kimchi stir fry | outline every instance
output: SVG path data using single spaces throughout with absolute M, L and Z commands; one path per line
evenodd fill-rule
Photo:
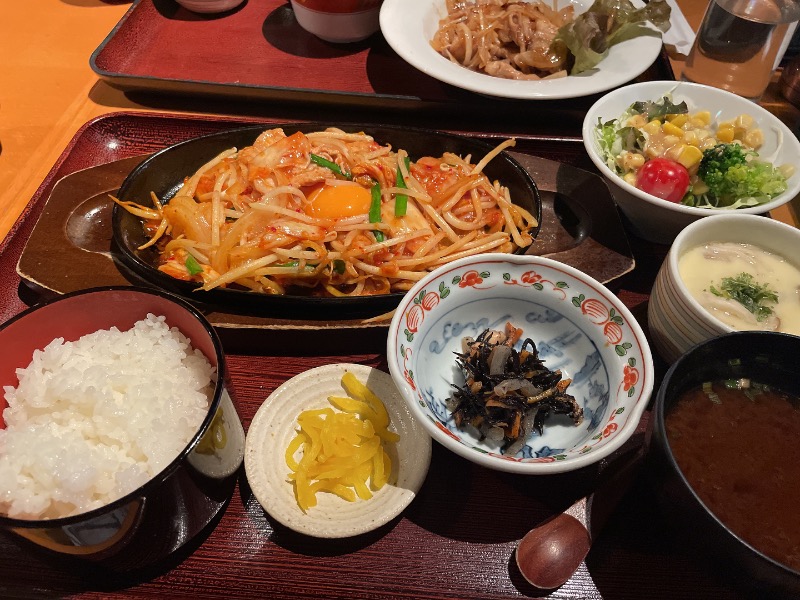
M 322 132 L 285 134 L 281 128 L 264 131 L 250 147 L 227 149 L 184 180 L 183 186 L 168 203 L 152 195 L 152 207 L 114 200 L 128 211 L 142 218 L 150 240 L 140 248 L 155 246 L 159 251 L 161 271 L 175 278 L 201 283 L 204 290 L 230 286 L 268 294 L 301 293 L 330 296 L 371 295 L 407 290 L 430 269 L 461 257 L 482 252 L 512 252 L 533 243 L 529 231 L 537 225 L 534 215 L 512 203 L 508 189 L 484 176 L 484 165 L 515 140 L 507 140 L 477 162 L 448 153 L 439 158 L 425 157 L 412 163 L 404 150 L 382 145 L 364 133 L 349 133 L 331 127 Z

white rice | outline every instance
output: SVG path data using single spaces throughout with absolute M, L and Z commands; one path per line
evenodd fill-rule
M 70 343 L 58 337 L 43 350 L 35 351 L 29 367 L 17 369 L 18 387 L 4 387 L 7 408 L 3 412 L 6 428 L 0 430 L 0 513 L 23 519 L 55 518 L 81 513 L 104 505 L 136 489 L 168 465 L 182 451 L 206 417 L 216 372 L 201 351 L 192 349 L 189 340 L 175 328 L 170 329 L 164 318 L 149 314 L 126 332 L 113 328 L 92 333 Z

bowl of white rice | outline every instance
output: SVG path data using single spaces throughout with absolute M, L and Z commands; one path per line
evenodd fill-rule
M 135 568 L 161 560 L 210 527 L 232 495 L 244 448 L 244 430 L 225 383 L 226 369 L 220 340 L 209 322 L 192 306 L 169 293 L 137 287 L 94 288 L 66 295 L 27 310 L 0 326 L 0 507 L 0 527 L 55 552 L 103 561 L 113 566 Z

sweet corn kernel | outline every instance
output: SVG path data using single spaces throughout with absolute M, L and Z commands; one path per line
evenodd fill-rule
M 647 145 L 644 152 L 646 157 L 651 158 L 656 158 L 660 156 L 663 150 L 662 146 Z
M 678 162 L 688 169 L 699 163 L 702 158 L 703 154 L 697 147 L 686 145 L 682 149 L 677 159 Z
M 790 164 L 785 164 L 778 167 L 777 168 L 780 173 L 787 179 L 791 177 L 795 172 L 795 167 Z
M 709 138 L 704 139 L 699 146 L 700 150 L 705 150 L 711 148 L 712 148 L 717 144 L 716 140 L 712 137 L 707 137 Z
M 680 114 L 669 117 L 669 122 L 677 127 L 682 128 L 686 124 L 688 120 L 688 116 L 685 114 Z
M 718 140 L 723 143 L 729 143 L 733 141 L 734 137 L 734 128 L 729 125 L 721 126 L 717 131 L 716 135 Z
M 700 122 L 701 124 L 706 126 L 710 124 L 711 120 L 711 116 L 710 111 L 700 111 L 692 116 L 692 119 Z
M 738 126 L 734 126 L 734 139 L 742 141 L 744 137 L 747 132 L 747 128 L 742 127 Z
M 685 144 L 679 144 L 669 148 L 665 153 L 665 157 L 669 159 L 677 162 L 683 150 L 686 146 Z
M 689 130 L 684 133 L 684 142 L 693 146 L 697 146 L 699 142 L 696 131 L 694 130 Z
M 642 130 L 649 135 L 656 135 L 660 130 L 661 126 L 661 122 L 659 120 L 655 119 L 641 127 Z
M 627 173 L 623 176 L 623 180 L 631 185 L 636 185 L 636 180 L 637 178 L 635 173 Z
M 625 170 L 635 170 L 641 167 L 644 163 L 645 159 L 643 155 L 638 153 L 627 152 L 622 155 L 622 165 Z
M 699 129 L 701 130 L 697 130 L 697 138 L 700 142 L 701 141 L 705 140 L 711 137 L 711 133 L 707 130 L 703 129 Z
M 662 130 L 665 134 L 680 137 L 682 137 L 684 132 L 680 127 L 670 122 L 665 122 L 662 126 Z
M 734 120 L 734 125 L 737 127 L 741 127 L 745 129 L 749 128 L 753 125 L 754 121 L 753 117 L 747 114 L 743 114 L 739 116 Z
M 666 135 L 663 139 L 663 145 L 666 147 L 670 147 L 675 145 L 679 143 L 682 139 L 682 135 L 678 136 L 672 135 Z
M 750 130 L 744 135 L 743 140 L 744 144 L 754 149 L 758 149 L 764 142 L 764 136 L 762 130 L 755 128 Z

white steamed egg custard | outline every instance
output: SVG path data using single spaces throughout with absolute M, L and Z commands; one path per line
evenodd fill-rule
M 751 244 L 728 242 L 716 242 L 699 245 L 687 251 L 678 261 L 679 274 L 691 295 L 714 317 L 736 330 L 770 330 L 800 335 L 800 269 L 783 257 Z

